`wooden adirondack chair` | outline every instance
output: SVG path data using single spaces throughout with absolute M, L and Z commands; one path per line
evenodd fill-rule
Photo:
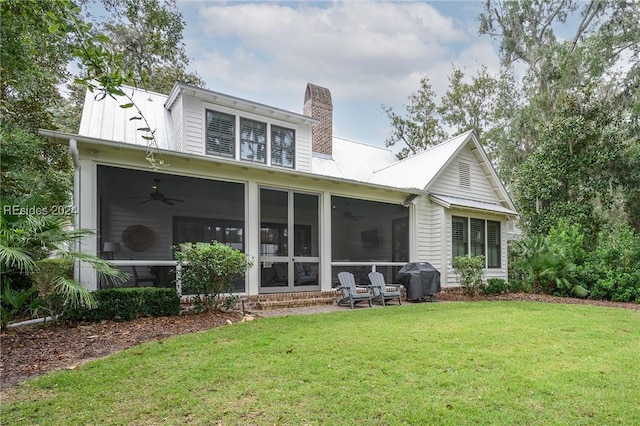
M 360 302 L 367 301 L 370 307 L 372 306 L 371 295 L 367 287 L 360 287 L 356 286 L 354 275 L 348 272 L 339 272 L 338 277 L 340 284 L 340 289 L 342 293 L 342 298 L 336 303 L 339 305 L 348 302 L 353 310 L 355 304 Z
M 383 306 L 386 306 L 386 302 L 396 298 L 401 306 L 401 285 L 388 285 L 385 283 L 384 274 L 377 272 L 372 272 L 368 274 L 372 286 L 373 294 L 372 300 L 380 300 Z

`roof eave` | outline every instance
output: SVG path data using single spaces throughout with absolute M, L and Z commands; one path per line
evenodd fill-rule
M 342 178 L 294 170 L 276 168 L 264 165 L 249 163 L 242 163 L 235 160 L 228 160 L 223 158 L 207 156 L 161 149 L 153 149 L 160 155 L 164 155 L 190 159 L 197 159 L 217 164 L 221 164 L 245 169 L 249 167 L 271 173 L 277 173 L 297 177 L 303 177 L 316 180 L 320 179 L 333 182 L 389 191 L 406 194 L 423 194 L 422 190 L 411 188 L 402 188 L 370 183 L 369 182 Z M 73 139 L 81 143 L 120 149 L 127 149 L 144 152 L 148 151 L 150 147 L 143 145 L 136 145 L 124 142 L 116 141 L 111 141 L 90 137 L 43 129 L 39 129 L 38 133 L 55 143 L 64 145 Z
M 225 94 L 193 86 L 178 82 L 174 86 L 164 106 L 169 111 L 177 99 L 182 94 L 184 94 L 195 97 L 203 101 L 227 107 L 246 112 L 275 118 L 284 121 L 305 125 L 314 126 L 319 124 L 319 120 L 305 115 L 270 106 Z

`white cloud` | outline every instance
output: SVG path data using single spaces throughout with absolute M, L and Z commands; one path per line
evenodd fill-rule
M 471 67 L 477 61 L 481 61 L 491 68 L 498 62 L 489 40 L 481 42 L 477 37 L 477 25 L 471 25 L 468 18 L 444 16 L 431 4 L 424 2 L 350 2 L 286 3 L 202 2 L 197 5 L 197 15 L 188 18 L 185 42 L 194 68 L 208 84 L 210 88 L 287 109 L 301 111 L 304 89 L 308 81 L 330 88 L 334 102 L 368 101 L 376 104 L 403 105 L 410 94 L 418 89 L 421 77 L 429 76 L 436 93 L 442 94 L 446 90 L 451 64 Z

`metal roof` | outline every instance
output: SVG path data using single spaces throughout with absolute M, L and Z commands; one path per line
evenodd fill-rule
M 417 154 L 404 159 L 375 172 L 371 179 L 371 183 L 384 183 L 388 185 L 400 188 L 424 190 L 462 147 L 473 132 L 466 132 Z
M 328 176 L 369 183 L 375 171 L 388 166 L 398 161 L 395 156 L 389 149 L 364 144 L 344 139 L 333 137 L 332 152 L 331 157 L 320 154 L 314 154 L 312 158 L 312 172 L 319 175 Z M 386 186 L 395 187 L 392 182 L 383 182 L 382 185 Z
M 96 99 L 95 94 L 87 91 L 79 132 L 80 136 L 142 147 L 150 143 L 142 137 L 147 133 L 139 128 L 148 127 L 154 131 L 157 148 L 166 151 L 175 151 L 171 114 L 166 105 L 181 91 L 193 89 L 190 95 L 229 104 L 241 110 L 249 108 L 309 125 L 317 124 L 316 119 L 213 92 L 176 83 L 170 96 L 128 87 L 123 88 L 128 97 Z M 412 193 L 429 192 L 429 188 L 467 142 L 475 144 L 478 149 L 483 150 L 472 132 L 466 132 L 427 150 L 399 161 L 391 150 L 334 137 L 331 156 L 313 153 L 310 174 L 406 191 Z M 484 154 L 481 161 L 486 162 L 498 191 L 502 193 L 509 208 L 485 206 L 481 209 L 510 214 L 517 214 L 507 193 Z M 437 196 L 442 202 L 471 208 L 468 202 L 463 204 L 452 197 L 444 198 Z M 147 121 L 132 118 L 140 116 L 135 108 L 124 108 L 120 106 L 131 102 L 135 103 Z
M 167 96 L 152 92 L 145 91 L 123 86 L 123 90 L 130 99 L 121 96 L 114 98 L 108 96 L 101 100 L 96 100 L 96 92 L 87 91 L 78 135 L 137 145 L 148 145 L 149 141 L 141 137 L 148 133 L 138 129 L 147 127 L 154 131 L 155 139 L 159 149 L 171 150 L 175 147 L 171 134 L 171 120 L 169 111 L 164 108 Z M 147 122 L 133 118 L 141 116 L 134 107 L 126 108 L 120 106 L 133 102 L 139 108 Z
M 493 203 L 450 196 L 446 196 L 437 194 L 430 194 L 429 197 L 435 202 L 447 208 L 456 207 L 466 209 L 484 211 L 510 215 L 517 216 L 519 215 L 516 211 L 506 208 L 501 205 Z

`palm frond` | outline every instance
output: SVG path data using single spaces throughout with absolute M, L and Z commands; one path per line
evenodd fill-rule
M 36 265 L 32 258 L 31 254 L 27 251 L 18 247 L 13 247 L 0 243 L 0 264 L 5 271 L 11 268 L 15 268 L 26 274 L 33 272 L 36 267 Z
M 89 264 L 91 267 L 98 274 L 98 279 L 106 281 L 112 284 L 116 284 L 126 282 L 131 276 L 127 273 L 117 268 L 107 260 L 89 254 L 73 251 L 64 254 L 76 260 Z
M 73 308 L 80 307 L 93 308 L 97 306 L 97 302 L 91 293 L 85 288 L 74 280 L 61 276 L 54 279 L 53 287 L 55 292 L 63 297 L 66 302 L 68 307 Z

